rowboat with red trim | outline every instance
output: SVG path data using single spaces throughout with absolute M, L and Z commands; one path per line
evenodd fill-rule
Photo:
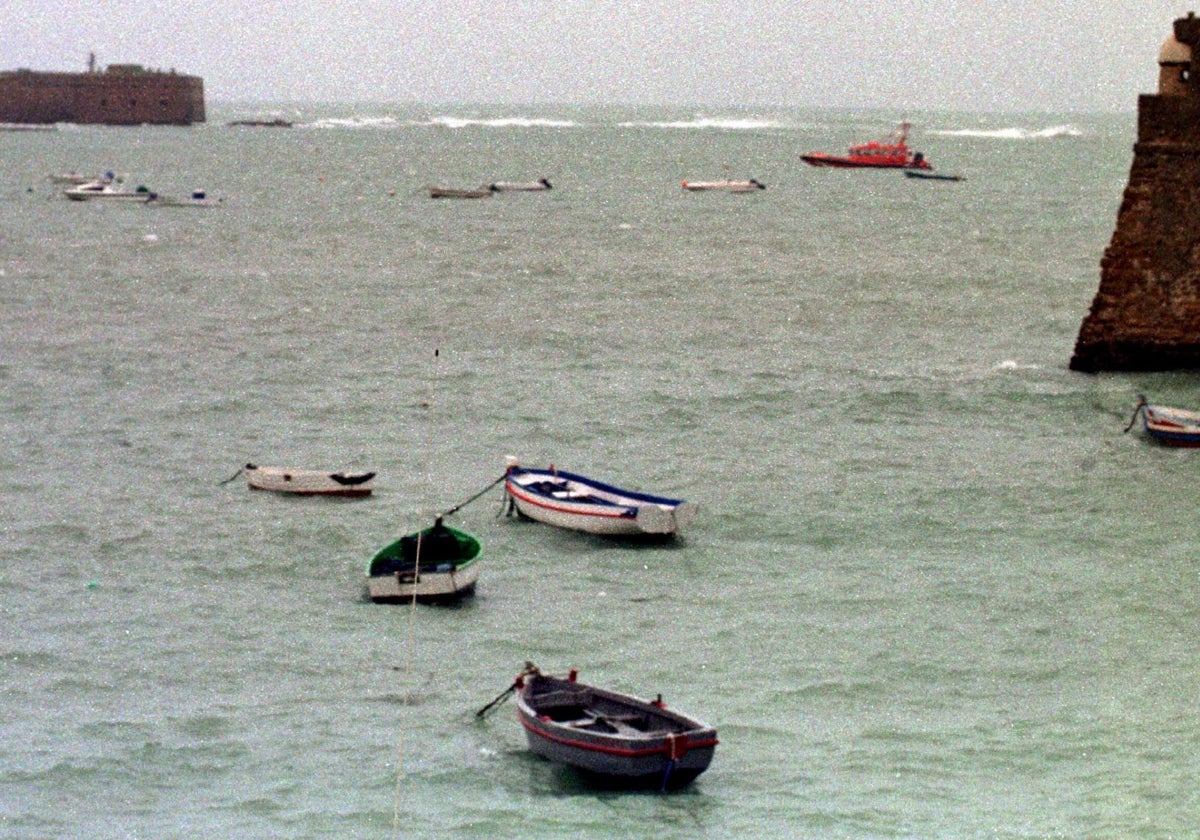
M 244 468 L 249 488 L 255 490 L 263 490 L 296 495 L 311 495 L 353 497 L 369 496 L 373 490 L 374 472 L 357 473 L 331 472 L 263 466 L 247 463 Z
M 886 138 L 850 147 L 846 156 L 833 155 L 823 152 L 812 152 L 801 156 L 802 161 L 810 165 L 820 167 L 849 168 L 928 169 L 932 168 L 922 153 L 911 150 L 907 144 L 908 132 L 911 126 L 907 123 L 903 123 Z
M 670 535 L 678 533 L 694 521 L 697 509 L 696 503 L 623 489 L 574 473 L 556 469 L 553 465 L 548 469 L 521 468 L 510 456 L 505 479 L 505 490 L 510 502 L 509 511 L 554 526 L 608 536 Z
M 1140 412 L 1145 431 L 1149 437 L 1167 446 L 1194 448 L 1200 447 L 1200 412 L 1151 404 L 1143 396 L 1139 396 L 1139 400 L 1126 431 L 1134 424 Z
M 529 664 L 515 682 L 518 717 L 525 730 L 530 749 L 539 756 L 574 767 L 587 777 L 607 785 L 668 790 L 684 787 L 709 767 L 718 743 L 716 729 L 702 721 L 666 707 L 660 695 L 654 700 L 646 700 L 627 694 L 579 683 L 574 669 L 565 679 L 544 674 Z

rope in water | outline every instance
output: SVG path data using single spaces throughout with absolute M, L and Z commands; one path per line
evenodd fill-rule
M 410 693 L 411 677 L 415 646 L 415 630 L 417 610 L 417 584 L 420 574 L 421 548 L 424 540 L 418 539 L 414 567 L 414 578 L 406 637 L 403 677 L 403 698 L 397 748 L 396 784 L 394 798 L 393 836 L 399 840 L 403 793 L 403 765 L 406 724 Z M 439 349 L 434 349 L 434 371 L 432 392 L 424 404 L 430 409 L 426 428 L 425 463 L 424 468 L 428 490 L 427 495 L 432 496 L 433 480 L 431 458 L 432 448 L 434 395 L 438 393 Z
M 1144 395 L 1139 395 L 1139 401 L 1128 424 L 1124 429 L 1124 433 L 1126 433 L 1132 428 L 1136 421 L 1139 414 L 1148 404 Z

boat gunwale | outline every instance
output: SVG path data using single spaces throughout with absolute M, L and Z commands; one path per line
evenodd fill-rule
M 454 561 L 454 569 L 447 572 L 438 572 L 437 567 L 432 560 L 430 566 L 423 569 L 419 560 L 414 565 L 419 574 L 427 574 L 450 573 L 468 568 L 477 562 L 482 556 L 482 544 L 473 534 L 443 524 L 444 529 L 454 535 L 461 548 L 465 543 L 470 552 L 466 559 Z M 397 558 L 402 560 L 401 547 L 404 540 L 415 535 L 424 535 L 431 531 L 434 526 L 405 534 L 381 548 L 374 554 L 368 564 L 368 578 L 391 578 L 398 572 L 393 571 L 382 574 L 373 574 L 371 570 L 377 560 Z M 387 554 L 393 550 L 395 554 Z
M 540 492 L 516 480 L 515 475 L 537 476 L 542 479 L 565 479 L 622 499 L 630 500 L 628 504 L 616 501 L 611 502 L 614 506 L 636 507 L 638 503 L 654 504 L 674 509 L 685 503 L 686 500 L 628 490 L 575 473 L 563 470 L 551 470 L 516 466 L 510 468 L 506 476 L 506 486 L 515 485 L 522 488 L 527 494 L 556 503 L 570 502 Z M 580 502 L 579 505 L 597 504 L 593 502 Z
M 601 754 L 634 758 L 665 754 L 670 755 L 672 749 L 682 748 L 682 755 L 697 750 L 715 748 L 719 743 L 715 728 L 699 719 L 636 696 L 539 673 L 517 693 L 518 718 L 527 731 L 565 746 Z M 592 698 L 599 698 L 613 705 L 634 710 L 647 716 L 670 722 L 679 728 L 668 732 L 640 732 L 635 735 L 620 732 L 604 733 L 573 728 L 569 722 L 556 721 L 541 712 L 528 697 L 536 680 L 585 692 Z M 585 709 L 590 703 L 580 703 Z M 571 737 L 572 733 L 583 737 Z

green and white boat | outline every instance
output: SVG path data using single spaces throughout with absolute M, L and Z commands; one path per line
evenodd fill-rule
M 415 600 L 422 603 L 444 603 L 456 601 L 473 593 L 479 574 L 481 545 L 475 537 L 465 532 L 445 526 L 439 516 L 432 527 L 404 536 L 380 550 L 371 560 L 368 571 L 368 589 L 370 600 L 379 603 L 403 603 Z

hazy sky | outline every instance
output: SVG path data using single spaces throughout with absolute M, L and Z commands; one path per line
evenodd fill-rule
M 903 109 L 1133 111 L 1138 93 L 1155 90 L 1157 48 L 1189 6 L 1158 0 L 757 0 L 624 2 L 614 0 L 234 0 L 5 0 L 0 33 L 0 69 L 77 70 L 94 50 L 100 63 L 138 63 L 203 76 L 209 101 L 352 101 L 504 104 L 564 103 L 868 107 Z

